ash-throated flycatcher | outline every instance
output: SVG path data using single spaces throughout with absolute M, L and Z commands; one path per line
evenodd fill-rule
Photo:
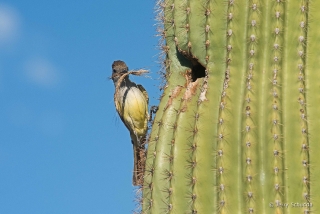
M 129 80 L 129 75 L 127 75 L 123 78 L 120 77 L 128 72 L 128 68 L 125 62 L 119 60 L 113 62 L 112 67 L 112 79 L 114 83 L 115 87 L 114 101 L 116 109 L 122 121 L 130 132 L 130 135 L 133 146 L 134 158 L 133 185 L 142 185 L 143 178 L 142 180 L 144 166 L 145 148 L 143 143 L 147 132 L 148 114 L 148 95 L 145 89 L 140 85 L 133 82 Z

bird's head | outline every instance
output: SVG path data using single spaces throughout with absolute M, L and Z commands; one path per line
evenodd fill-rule
M 124 74 L 128 72 L 128 68 L 126 64 L 124 64 L 126 63 L 120 60 L 116 60 L 118 61 L 114 61 L 112 65 L 112 73 L 111 80 L 112 78 L 113 82 L 117 82 L 118 79 Z

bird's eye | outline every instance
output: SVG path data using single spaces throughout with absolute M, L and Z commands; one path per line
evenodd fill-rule
M 113 69 L 113 73 L 117 72 L 116 71 L 116 69 Z

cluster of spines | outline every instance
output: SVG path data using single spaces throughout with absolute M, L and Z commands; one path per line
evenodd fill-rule
M 208 0 L 204 6 L 203 4 L 204 9 L 205 9 L 204 13 L 205 17 L 205 45 L 205 59 L 206 65 L 207 65 L 209 61 L 209 57 L 208 50 L 210 46 L 210 34 L 212 33 L 210 29 L 210 26 L 209 17 L 211 14 L 211 8 L 209 3 L 211 2 L 209 1 Z
M 302 115 L 301 116 L 301 133 L 303 136 L 303 140 L 301 143 L 301 149 L 302 155 L 301 166 L 303 169 L 303 176 L 301 180 L 303 186 L 303 190 L 302 194 L 303 198 L 306 202 L 310 202 L 310 182 L 309 184 L 310 179 L 309 162 L 308 163 L 309 157 L 309 149 L 308 151 L 309 145 L 308 128 L 307 113 L 307 109 L 305 89 L 305 69 L 306 65 L 305 61 L 307 40 L 308 8 L 308 0 L 301 0 L 300 15 L 301 18 L 299 23 L 300 33 L 297 39 L 298 43 L 299 43 L 298 48 L 299 62 L 297 66 L 299 86 L 298 90 L 299 94 L 298 100 L 300 107 L 298 114 Z M 308 208 L 305 212 L 311 211 Z
M 169 49 L 169 47 L 166 42 L 167 34 L 167 29 L 165 28 L 170 28 L 170 26 L 166 21 L 166 19 L 164 15 L 166 9 L 167 11 L 168 9 L 168 0 L 158 0 L 155 7 L 156 18 L 155 16 L 156 24 L 156 30 L 157 34 L 156 35 L 159 39 L 157 47 L 160 50 L 158 58 L 158 62 L 160 63 L 160 69 L 159 73 L 162 81 L 160 87 L 161 90 L 165 90 L 164 89 L 171 74 L 169 67 L 170 67 L 171 61 L 167 56 Z

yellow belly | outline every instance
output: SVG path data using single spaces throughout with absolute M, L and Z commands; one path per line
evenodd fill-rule
M 147 127 L 148 109 L 148 105 L 146 100 L 143 94 L 138 88 L 134 87 L 130 87 L 120 91 L 120 96 L 117 98 L 120 100 L 118 100 L 120 107 L 121 114 L 123 118 L 125 123 L 137 136 L 138 137 L 146 135 Z

